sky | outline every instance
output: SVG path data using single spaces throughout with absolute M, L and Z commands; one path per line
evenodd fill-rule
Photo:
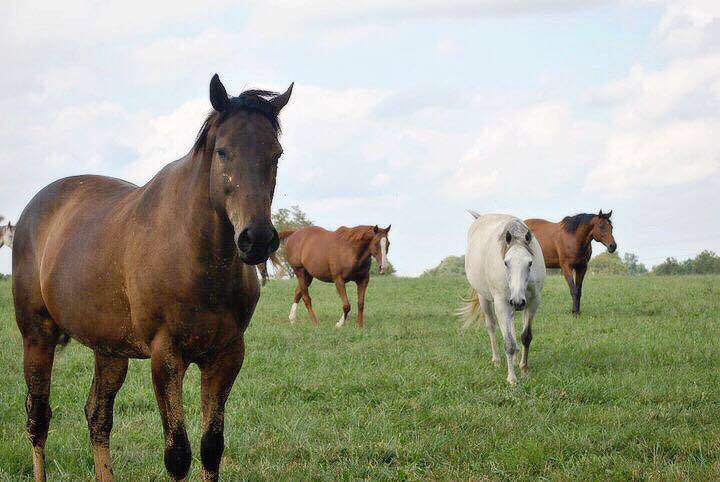
M 299 205 L 316 224 L 329 228 L 362 224 L 392 225 L 390 259 L 401 275 L 416 275 L 438 264 L 443 257 L 462 254 L 471 218 L 464 209 L 558 220 L 569 214 L 612 210 L 619 252 L 635 252 L 646 265 L 658 264 L 671 255 L 683 260 L 707 248 L 720 253 L 720 3 L 715 0 L 372 0 L 360 2 L 263 0 L 259 1 L 84 1 L 42 2 L 9 0 L 0 4 L 0 113 L 0 214 L 14 222 L 37 190 L 60 177 L 88 173 L 120 177 L 142 185 L 164 165 L 187 154 L 209 108 L 208 87 L 212 74 L 218 72 L 231 95 L 252 87 L 283 91 L 294 81 L 293 97 L 281 114 L 283 155 L 280 161 L 274 209 Z M 10 249 L 1 248 L 0 272 L 11 272 Z

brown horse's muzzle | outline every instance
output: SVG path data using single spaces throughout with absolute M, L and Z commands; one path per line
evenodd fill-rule
M 254 265 L 264 263 L 269 257 L 274 252 L 279 248 L 279 237 L 277 232 L 273 225 L 268 223 L 253 223 L 241 231 L 237 238 L 236 242 L 241 260 L 247 264 Z
M 609 253 L 613 253 L 615 252 L 617 248 L 617 244 L 613 241 L 607 247 Z

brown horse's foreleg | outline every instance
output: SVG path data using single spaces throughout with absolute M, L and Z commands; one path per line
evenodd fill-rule
M 343 326 L 347 320 L 349 313 L 351 309 L 350 303 L 346 292 L 345 281 L 341 278 L 335 279 L 335 285 L 339 295 L 343 304 L 343 314 L 341 318 L 336 325 L 338 328 Z
M 166 468 L 174 480 L 181 480 L 185 478 L 189 470 L 191 462 L 191 450 L 185 427 L 182 399 L 182 389 L 183 379 L 188 365 L 172 342 L 171 338 L 166 330 L 162 330 L 155 337 L 151 346 L 151 362 L 154 390 L 163 423 L 165 442 L 164 461 Z
M 313 325 L 318 325 L 318 321 L 313 309 L 312 305 L 312 301 L 309 292 L 309 287 L 312 282 L 313 278 L 303 270 L 296 272 L 298 280 L 298 284 L 301 291 L 302 298 L 307 309 Z
M 33 467 L 35 482 L 46 481 L 44 457 L 44 448 L 48 433 L 50 421 L 52 414 L 49 402 L 52 369 L 56 342 L 56 336 L 46 337 L 34 333 L 24 338 L 24 373 L 28 390 L 26 402 L 27 420 L 27 432 L 33 448 Z
M 113 409 L 115 396 L 124 382 L 128 366 L 128 359 L 108 357 L 95 352 L 95 370 L 89 396 L 85 408 L 85 412 L 90 434 L 94 463 L 96 481 L 113 481 L 113 476 L 111 465 L 109 444 L 113 421 Z
M 201 374 L 202 432 L 201 446 L 202 478 L 204 482 L 217 481 L 219 477 L 219 468 L 224 448 L 224 412 L 227 399 L 244 359 L 244 340 L 241 338 L 226 350 L 217 354 L 208 362 L 204 363 L 200 366 Z
M 369 284 L 369 277 L 357 281 L 358 299 L 358 305 L 357 326 L 363 329 L 364 325 L 364 316 L 365 296 L 368 284 Z
M 578 305 L 577 296 L 577 288 L 573 278 L 573 269 L 568 263 L 562 263 L 561 266 L 562 272 L 565 278 L 570 290 L 573 302 L 573 306 L 572 313 L 577 315 L 576 306 Z
M 299 286 L 296 286 L 295 293 L 293 299 L 293 303 L 289 315 L 289 319 L 290 323 L 295 323 L 297 316 L 297 307 L 298 303 L 302 297 L 302 291 Z
M 580 310 L 580 306 L 582 294 L 582 288 L 584 280 L 585 275 L 587 270 L 587 264 L 582 266 L 576 266 L 575 271 L 576 297 L 576 302 L 573 307 L 573 313 L 579 314 Z

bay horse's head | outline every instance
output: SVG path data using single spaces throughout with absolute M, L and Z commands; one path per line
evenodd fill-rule
M 210 82 L 210 100 L 214 110 L 206 121 L 196 143 L 196 152 L 200 151 L 211 159 L 210 172 L 210 195 L 213 207 L 233 225 L 234 238 L 242 261 L 248 264 L 264 263 L 279 246 L 278 234 L 271 221 L 271 205 L 274 193 L 279 158 L 283 152 L 278 136 L 280 131 L 278 115 L 290 98 L 293 84 L 282 94 L 258 90 L 246 91 L 236 97 L 230 97 L 216 73 Z
M 604 213 L 600 210 L 594 221 L 592 234 L 593 240 L 601 243 L 605 245 L 610 253 L 616 252 L 617 246 L 613 234 L 613 227 L 611 219 L 612 214 L 612 210 L 607 213 Z
M 376 224 L 373 228 L 373 238 L 370 244 L 370 253 L 376 260 L 378 264 L 380 274 L 384 274 L 387 268 L 387 253 L 389 252 L 390 242 L 388 236 L 388 234 L 391 228 L 391 224 L 386 228 L 379 228 Z
M 12 249 L 13 245 L 14 236 L 15 230 L 15 226 L 12 225 L 10 221 L 6 226 L 0 226 L 0 247 L 6 245 Z
M 523 310 L 526 305 L 526 292 L 534 256 L 531 248 L 532 234 L 528 227 L 520 221 L 512 221 L 505 229 L 501 240 L 503 257 L 509 289 L 509 298 L 508 302 L 517 311 Z

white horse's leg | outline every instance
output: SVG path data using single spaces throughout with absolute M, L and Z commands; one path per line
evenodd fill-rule
M 540 304 L 540 298 L 539 294 L 531 299 L 523 314 L 523 330 L 521 334 L 521 338 L 523 345 L 521 361 L 521 365 L 520 366 L 522 374 L 527 375 L 528 373 L 528 354 L 532 337 L 532 322 Z
M 486 329 L 490 340 L 492 355 L 491 363 L 496 367 L 499 367 L 500 363 L 498 354 L 497 341 L 495 333 L 496 327 L 496 316 L 491 301 L 490 301 L 477 295 L 478 297 L 480 306 L 483 311 L 485 318 Z
M 513 386 L 516 382 L 516 378 L 514 370 L 514 357 L 517 350 L 517 346 L 514 331 L 513 316 L 514 310 L 505 299 L 495 299 L 494 304 L 497 316 L 504 339 L 504 346 L 506 355 L 508 372 L 507 382 Z

